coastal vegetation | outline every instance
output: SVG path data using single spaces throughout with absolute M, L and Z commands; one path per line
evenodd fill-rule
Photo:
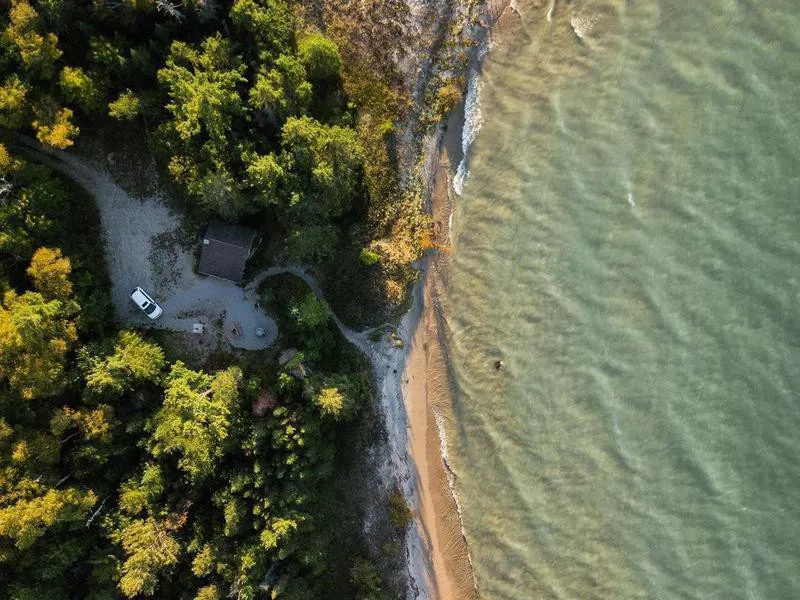
M 264 283 L 264 295 L 281 324 L 282 336 L 296 348 L 290 361 L 269 355 L 258 361 L 229 358 L 213 368 L 194 367 L 170 358 L 145 332 L 114 328 L 97 220 L 91 200 L 46 168 L 8 155 L 13 168 L 5 172 L 2 223 L 4 247 L 0 256 L 4 294 L 0 311 L 0 538 L 0 596 L 11 598 L 104 598 L 153 596 L 167 598 L 317 598 L 334 588 L 344 597 L 357 594 L 363 578 L 350 578 L 351 569 L 367 570 L 358 542 L 342 543 L 334 517 L 340 502 L 330 488 L 346 428 L 370 406 L 371 391 L 367 361 L 343 339 L 332 323 L 326 306 L 298 279 L 288 276 Z M 63 250 L 47 244 L 60 239 Z
M 89 2 L 10 0 L 0 39 L 0 126 L 33 134 L 42 145 L 65 150 L 83 136 L 143 131 L 173 196 L 188 215 L 199 220 L 215 215 L 267 230 L 279 243 L 269 245 L 270 258 L 315 265 L 325 277 L 323 283 L 345 318 L 352 322 L 376 321 L 398 309 L 414 276 L 408 265 L 420 252 L 419 240 L 427 225 L 417 195 L 400 189 L 395 152 L 395 127 L 408 105 L 392 48 L 400 46 L 409 11 L 404 0 L 387 0 L 377 3 L 307 3 L 284 0 L 193 0 L 181 3 L 164 0 Z M 344 289 L 359 291 L 360 304 L 345 301 Z
M 363 446 L 362 423 L 370 424 L 372 388 L 368 362 L 338 333 L 328 307 L 298 279 L 288 275 L 266 279 L 261 287 L 262 306 L 277 320 L 280 338 L 274 349 L 251 356 L 222 351 L 199 363 L 160 341 L 164 334 L 122 327 L 114 316 L 98 209 L 83 190 L 37 161 L 17 143 L 21 133 L 56 151 L 80 147 L 83 139 L 143 138 L 173 203 L 191 224 L 217 217 L 254 226 L 270 239 L 253 263 L 288 261 L 315 267 L 335 311 L 351 323 L 383 322 L 402 307 L 427 226 L 418 194 L 402 188 L 397 170 L 395 129 L 408 104 L 391 47 L 400 41 L 408 15 L 406 2 L 352 3 L 275 0 L 106 0 L 8 0 L 0 16 L 0 223 L 0 596 L 18 600 L 37 598 L 251 598 L 394 597 L 361 534 L 361 524 L 341 519 L 351 501 L 338 478 L 354 438 Z M 384 519 L 402 530 L 411 514 L 402 496 L 389 501 Z

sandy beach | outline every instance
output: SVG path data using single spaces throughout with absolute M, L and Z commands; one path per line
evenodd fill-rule
M 446 434 L 451 413 L 452 385 L 447 354 L 447 333 L 446 316 L 441 300 L 447 285 L 451 246 L 451 218 L 456 196 L 453 183 L 463 156 L 462 141 L 465 125 L 465 102 L 461 102 L 449 115 L 428 166 L 430 199 L 428 208 L 433 225 L 435 248 L 424 261 L 424 279 L 415 299 L 422 307 L 409 321 L 410 331 L 406 332 L 411 341 L 406 353 L 400 381 L 408 428 L 408 445 L 413 481 L 415 516 L 411 548 L 420 543 L 425 556 L 425 569 L 410 567 L 412 579 L 421 579 L 419 587 L 427 589 L 429 597 L 441 600 L 473 600 L 479 597 L 477 582 L 474 575 L 453 480 L 454 476 L 447 463 L 447 447 Z M 506 0 L 496 0 L 488 11 L 493 26 L 510 12 Z M 482 56 L 475 50 L 468 73 L 479 71 Z
M 441 142 L 432 182 L 431 214 L 435 227 L 437 245 L 442 249 L 431 254 L 427 259 L 422 294 L 422 312 L 416 324 L 404 369 L 403 397 L 408 419 L 409 450 L 411 455 L 418 496 L 415 526 L 429 557 L 429 565 L 425 575 L 425 584 L 431 596 L 441 600 L 478 598 L 456 499 L 451 488 L 451 477 L 445 459 L 445 423 L 449 413 L 450 385 L 444 345 L 439 341 L 444 333 L 440 320 L 443 316 L 438 303 L 438 293 L 446 272 L 450 239 L 448 227 L 453 198 L 452 178 L 461 159 L 461 138 L 463 119 L 463 107 L 458 107 L 450 116 Z

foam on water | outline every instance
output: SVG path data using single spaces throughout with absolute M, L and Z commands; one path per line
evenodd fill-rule
M 465 117 L 462 134 L 462 159 L 453 180 L 453 187 L 456 194 L 461 195 L 464 183 L 469 174 L 468 167 L 468 160 L 469 150 L 483 123 L 483 117 L 480 105 L 480 96 L 482 85 L 479 73 L 473 70 L 470 76 L 464 107 Z

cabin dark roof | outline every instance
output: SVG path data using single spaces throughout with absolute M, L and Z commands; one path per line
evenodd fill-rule
M 198 270 L 200 274 L 209 275 L 239 283 L 242 281 L 246 262 L 250 255 L 256 232 L 250 228 L 225 222 L 220 220 L 214 220 L 209 225 L 204 237 Z

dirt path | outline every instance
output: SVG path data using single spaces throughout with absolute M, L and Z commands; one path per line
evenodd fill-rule
M 169 211 L 159 197 L 136 199 L 115 183 L 109 173 L 89 165 L 81 159 L 65 152 L 45 151 L 29 138 L 18 136 L 17 140 L 24 145 L 28 152 L 85 188 L 97 201 L 105 237 L 107 262 L 112 283 L 112 298 L 120 321 L 136 325 L 191 332 L 195 323 L 204 325 L 202 336 L 216 336 L 219 329 L 233 346 L 246 349 L 264 349 L 274 342 L 277 336 L 277 328 L 274 321 L 256 307 L 257 296 L 255 285 L 244 289 L 230 282 L 198 275 L 194 272 L 192 253 L 178 244 L 179 219 Z M 141 286 L 163 307 L 164 313 L 158 320 L 152 321 L 131 302 L 130 293 L 137 286 Z M 231 335 L 235 323 L 242 332 L 240 336 Z M 264 331 L 264 336 L 255 335 L 258 328 Z

